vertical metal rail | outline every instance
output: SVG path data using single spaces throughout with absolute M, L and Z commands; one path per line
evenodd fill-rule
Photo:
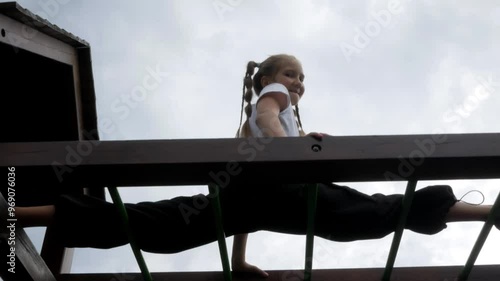
M 222 213 L 219 194 L 220 188 L 216 184 L 210 183 L 209 186 L 209 192 L 212 203 L 215 218 L 216 222 L 216 229 L 219 248 L 220 255 L 223 268 L 224 280 L 227 281 L 232 281 L 232 276 L 229 261 L 226 243 L 225 238 L 225 234 L 223 228 L 222 217 Z
M 382 279 L 384 281 L 388 281 L 390 280 L 396 258 L 400 243 L 406 223 L 407 217 L 409 213 L 413 199 L 415 190 L 417 184 L 417 180 L 410 180 L 407 185 L 407 186 L 403 200 L 402 211 L 397 228 L 394 235 L 387 262 Z
M 128 215 L 124 205 L 118 192 L 117 188 L 113 186 L 114 187 L 108 187 L 108 189 L 113 201 L 119 212 L 122 222 L 125 231 L 129 239 L 130 244 L 141 271 L 143 277 L 145 281 L 153 281 L 152 277 L 147 266 L 143 257 L 140 249 L 136 242 L 135 238 L 130 227 L 129 222 Z
M 314 242 L 314 229 L 316 213 L 317 202 L 318 184 L 312 184 L 307 186 L 308 202 L 308 219 L 307 223 L 306 244 L 305 268 L 304 273 L 304 281 L 311 281 L 312 275 L 313 252 Z
M 500 216 L 500 192 L 493 206 L 489 213 L 486 221 L 479 235 L 464 267 L 461 272 L 458 278 L 459 281 L 467 280 L 471 272 L 475 262 L 488 236 L 495 221 L 496 216 Z

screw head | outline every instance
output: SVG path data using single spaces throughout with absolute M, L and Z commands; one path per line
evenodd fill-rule
M 315 144 L 311 146 L 311 148 L 313 152 L 320 152 L 322 149 L 321 145 Z

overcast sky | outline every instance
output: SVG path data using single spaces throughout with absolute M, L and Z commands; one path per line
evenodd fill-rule
M 500 132 L 497 112 L 500 107 L 500 6 L 497 1 L 438 1 L 382 0 L 362 1 L 176 0 L 172 1 L 20 0 L 19 4 L 62 28 L 87 41 L 91 46 L 101 140 L 217 138 L 234 138 L 240 114 L 242 80 L 248 60 L 262 61 L 271 54 L 284 53 L 295 55 L 302 63 L 305 74 L 306 93 L 300 103 L 302 122 L 306 131 L 320 131 L 339 136 L 366 135 Z M 474 222 L 449 224 L 448 229 L 432 237 L 405 231 L 395 266 L 460 265 L 465 263 L 483 224 Z M 384 267 L 392 239 L 390 235 L 383 239 L 359 242 L 339 243 L 316 238 L 313 268 Z M 301 269 L 304 265 L 305 237 L 264 232 L 249 235 L 247 260 L 265 269 Z M 221 271 L 220 258 L 216 242 L 208 245 L 173 255 L 144 254 L 151 271 Z M 76 249 L 72 272 L 121 272 L 140 271 L 129 245 L 111 250 Z M 206 187 L 121 188 L 123 200 L 130 203 L 206 192 Z M 458 198 L 473 188 L 482 191 L 486 198 L 485 204 L 492 204 L 500 189 L 500 180 L 420 182 L 417 188 L 439 183 L 451 184 Z M 476 264 L 499 264 L 500 232 L 493 229 Z M 347 183 L 366 193 L 404 193 L 405 182 Z M 44 228 L 27 230 L 35 243 L 40 249 Z M 154 85 L 144 85 L 144 80 L 155 71 Z M 140 88 L 146 89 L 142 98 L 135 95 Z M 478 202 L 480 197 L 472 194 L 467 200 Z M 226 241 L 231 250 L 232 237 Z

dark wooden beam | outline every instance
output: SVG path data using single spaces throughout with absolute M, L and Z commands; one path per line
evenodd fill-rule
M 56 274 L 63 273 L 69 273 L 71 270 L 72 261 L 74 253 L 74 248 L 67 248 L 60 244 L 58 240 L 53 226 L 47 226 L 41 252 L 40 254 L 43 259 L 46 263 L 48 267 L 52 272 Z
M 439 267 L 417 267 L 395 268 L 391 280 L 406 281 L 455 281 L 462 267 L 460 266 L 443 266 Z M 380 281 L 383 274 L 383 268 L 353 268 L 351 269 L 323 269 L 313 270 L 312 276 L 312 280 L 319 281 Z M 152 275 L 155 281 L 179 280 L 188 281 L 224 281 L 222 272 L 179 272 L 165 273 L 153 272 Z M 59 281 L 127 281 L 142 280 L 140 273 L 104 273 L 102 274 L 64 274 L 60 276 Z M 275 281 L 292 280 L 296 281 L 303 280 L 303 270 L 271 270 L 267 272 L 271 275 L 266 279 L 237 275 L 232 276 L 234 281 L 259 281 L 263 280 L 270 281 Z M 500 280 L 500 265 L 480 265 L 475 268 L 468 281 L 496 281 Z
M 8 214 L 8 207 L 7 202 L 2 194 L 0 192 L 0 201 L 1 219 L 6 222 L 8 226 L 12 225 L 13 227 L 9 229 L 7 233 L 2 233 L 1 253 L 2 259 L 5 261 L 2 266 L 2 278 L 6 281 L 14 280 L 33 281 L 57 281 L 51 272 L 25 232 L 16 221 L 11 221 L 12 218 L 7 216 Z M 8 257 L 9 255 L 13 257 Z
M 29 143 L 0 143 L 0 166 L 15 166 L 19 169 L 23 168 L 28 173 L 52 174 L 53 177 L 75 186 L 154 186 L 204 184 L 214 181 L 221 185 L 241 181 L 258 183 L 263 180 L 277 182 L 345 182 L 399 180 L 417 178 L 421 180 L 442 179 L 477 179 L 500 178 L 500 134 L 457 134 L 451 135 L 354 136 L 329 137 L 320 142 L 308 137 L 261 139 L 204 139 L 168 140 L 51 142 Z
M 92 64 L 90 47 L 81 47 L 76 49 L 79 68 L 74 70 L 76 74 L 75 81 L 75 89 L 80 86 L 79 91 L 75 91 L 76 106 L 78 107 L 78 118 L 79 134 L 82 140 L 91 141 L 99 139 L 97 126 L 95 94 L 94 84 L 92 72 Z M 51 226 L 47 227 L 42 247 L 41 256 L 46 262 L 51 271 L 55 273 L 66 273 L 70 272 L 74 251 L 73 249 L 67 248 L 60 244 L 55 235 Z M 98 188 L 86 189 L 86 193 L 91 196 L 97 197 L 103 199 L 105 198 L 105 192 L 103 187 Z
M 90 47 L 82 47 L 77 49 L 79 70 L 80 86 L 81 95 L 80 98 L 80 102 L 82 109 L 81 114 L 78 118 L 83 125 L 83 140 L 99 140 L 98 123 L 96 116 L 97 116 L 96 101 L 91 54 L 91 48 Z

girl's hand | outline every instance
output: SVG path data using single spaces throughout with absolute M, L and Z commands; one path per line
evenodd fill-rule
M 306 135 L 309 136 L 310 136 L 319 141 L 321 141 L 322 140 L 324 136 L 329 136 L 329 135 L 325 133 L 312 132 Z
M 245 261 L 244 261 L 240 263 L 234 263 L 232 264 L 232 268 L 233 272 L 238 273 L 245 273 L 255 275 L 257 275 L 261 277 L 266 278 L 270 275 L 269 274 L 256 266 L 250 264 Z

